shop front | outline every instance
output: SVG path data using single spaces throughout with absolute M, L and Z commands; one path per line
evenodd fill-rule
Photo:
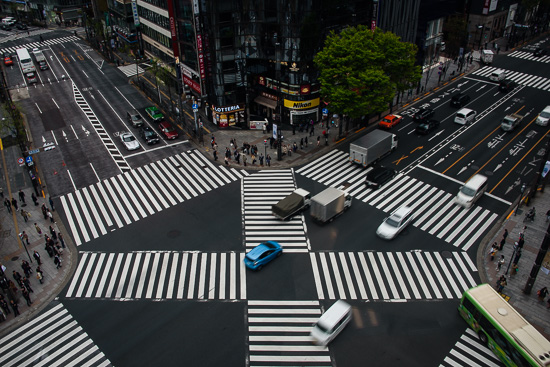
M 320 98 L 316 98 L 311 100 L 299 101 L 295 101 L 284 99 L 285 114 L 288 112 L 290 124 L 298 126 L 304 123 L 308 124 L 311 120 L 315 121 L 319 121 L 319 110 Z
M 233 126 L 239 126 L 241 127 L 246 124 L 245 112 L 244 105 L 232 105 L 230 106 L 212 106 L 212 117 L 213 121 L 217 126 L 221 128 L 225 128 Z

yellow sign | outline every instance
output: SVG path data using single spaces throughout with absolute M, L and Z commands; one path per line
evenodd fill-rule
M 286 108 L 293 109 L 307 109 L 319 106 L 320 102 L 320 98 L 315 98 L 317 99 L 302 101 L 295 101 L 284 99 L 284 105 Z

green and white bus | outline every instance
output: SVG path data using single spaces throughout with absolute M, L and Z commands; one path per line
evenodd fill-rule
M 463 295 L 458 310 L 460 314 L 477 334 L 482 342 L 507 366 L 513 367 L 520 366 L 550 366 L 550 342 L 526 320 L 488 284 L 483 284 L 466 291 Z

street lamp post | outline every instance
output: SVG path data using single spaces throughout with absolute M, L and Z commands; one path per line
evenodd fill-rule
M 520 204 L 525 190 L 525 184 L 522 184 L 521 189 L 521 191 L 517 206 L 516 205 L 516 210 L 514 212 L 514 216 L 516 216 L 519 209 Z
M 506 270 L 504 274 L 506 275 L 510 275 L 508 273 L 512 262 L 516 254 L 519 249 L 519 244 L 516 242 L 514 245 L 514 249 L 512 255 L 511 255 L 509 263 Z
M 478 29 L 480 29 L 480 33 L 479 46 L 479 50 L 481 50 L 482 40 L 483 35 L 484 25 L 477 25 Z

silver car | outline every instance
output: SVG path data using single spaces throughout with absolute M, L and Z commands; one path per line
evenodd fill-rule
M 128 151 L 136 150 L 140 148 L 140 144 L 134 136 L 134 135 L 128 132 L 127 132 L 120 134 L 121 141 L 124 145 Z
M 379 237 L 390 240 L 394 238 L 409 224 L 413 221 L 414 215 L 412 209 L 406 206 L 402 206 L 390 215 L 389 217 L 385 218 L 381 225 L 378 228 L 376 232 Z

